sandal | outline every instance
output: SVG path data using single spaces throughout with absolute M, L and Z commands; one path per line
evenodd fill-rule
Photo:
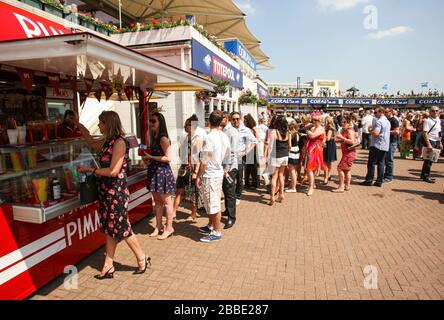
M 194 223 L 197 222 L 197 219 L 192 217 L 191 215 L 190 218 L 189 216 L 186 220 L 185 218 L 185 222 L 190 222 Z
M 162 232 L 161 231 L 160 229 L 156 227 L 154 230 L 155 231 L 148 236 L 151 237 L 155 237 L 160 236 L 158 235 Z
M 171 236 L 173 236 L 175 231 L 173 228 L 172 231 L 169 232 L 165 230 L 162 235 L 158 236 L 157 239 L 158 240 L 164 240 Z

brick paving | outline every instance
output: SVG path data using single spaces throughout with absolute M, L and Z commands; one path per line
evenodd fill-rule
M 287 194 L 285 202 L 271 207 L 266 204 L 269 198 L 264 192 L 246 192 L 244 199 L 238 207 L 238 219 L 234 228 L 224 231 L 222 241 L 210 244 L 200 243 L 197 228 L 207 224 L 207 217 L 199 217 L 197 224 L 179 223 L 175 225 L 176 236 L 162 242 L 147 236 L 156 220 L 151 216 L 134 227 L 143 248 L 152 258 L 153 265 L 146 274 L 137 277 L 131 274 L 137 263 L 129 248 L 122 242 L 117 249 L 115 279 L 99 281 L 92 277 L 99 272 L 103 258 L 103 247 L 79 264 L 78 290 L 64 290 L 62 276 L 34 294 L 30 299 L 189 299 L 193 300 L 216 299 L 281 299 L 285 300 L 302 299 L 391 299 L 444 299 L 444 162 L 434 164 L 433 171 L 438 183 L 431 185 L 419 181 L 422 161 L 396 159 L 395 165 L 396 181 L 381 188 L 358 186 L 366 171 L 367 152 L 360 151 L 354 169 L 352 190 L 344 194 L 335 194 L 329 191 L 336 185 L 333 181 L 327 186 L 319 186 L 312 197 L 307 197 L 300 186 L 297 194 Z M 378 273 L 377 289 L 364 289 L 364 267 L 373 265 Z M 181 208 L 178 217 L 185 218 L 188 210 Z

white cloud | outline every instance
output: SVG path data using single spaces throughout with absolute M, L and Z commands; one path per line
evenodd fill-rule
M 372 39 L 378 40 L 389 37 L 394 37 L 414 31 L 414 29 L 408 26 L 398 26 L 387 30 L 376 32 L 370 33 L 369 36 Z
M 248 15 L 252 15 L 255 14 L 256 10 L 252 0 L 236 0 L 235 2 L 238 7 L 246 14 Z
M 317 0 L 319 8 L 326 9 L 332 8 L 336 10 L 343 10 L 352 8 L 362 3 L 367 3 L 371 0 Z

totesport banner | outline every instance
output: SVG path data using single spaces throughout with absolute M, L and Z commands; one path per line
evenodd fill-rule
M 24 10 L 2 2 L 0 2 L 0 41 L 9 40 L 13 40 L 49 36 L 72 33 L 71 29 L 66 28 L 62 25 L 46 19 Z
M 230 64 L 195 40 L 192 38 L 192 69 L 217 78 L 230 81 L 231 85 L 238 88 L 243 88 L 243 75 L 241 71 Z
M 254 70 L 256 70 L 256 61 L 246 48 L 237 40 L 232 40 L 230 41 L 226 41 L 224 44 L 225 49 L 226 49 L 230 52 L 239 57 L 245 62 Z
M 258 97 L 261 99 L 267 99 L 269 95 L 269 91 L 262 86 L 258 84 L 257 83 L 257 87 Z

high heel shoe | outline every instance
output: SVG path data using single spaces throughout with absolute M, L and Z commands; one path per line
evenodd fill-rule
M 148 236 L 151 237 L 151 238 L 159 236 L 160 232 L 161 232 L 159 228 L 156 227 L 153 233 L 152 233 Z
M 105 274 L 101 275 L 102 274 L 96 275 L 95 274 L 94 278 L 99 280 L 110 279 L 114 277 L 114 275 L 115 269 L 113 272 L 109 272 L 113 269 L 114 269 L 114 266 L 112 266 Z
M 144 269 L 140 270 L 139 268 L 135 271 L 133 273 L 134 275 L 138 275 L 143 274 L 145 273 L 148 267 L 149 264 L 151 267 L 151 259 L 150 257 L 146 257 L 146 254 L 145 257 L 143 260 L 139 260 L 139 262 L 141 261 L 145 261 L 145 265 Z
M 160 240 L 164 240 L 173 235 L 174 235 L 174 229 L 170 232 L 169 232 L 165 230 L 162 235 L 158 236 L 157 239 Z

